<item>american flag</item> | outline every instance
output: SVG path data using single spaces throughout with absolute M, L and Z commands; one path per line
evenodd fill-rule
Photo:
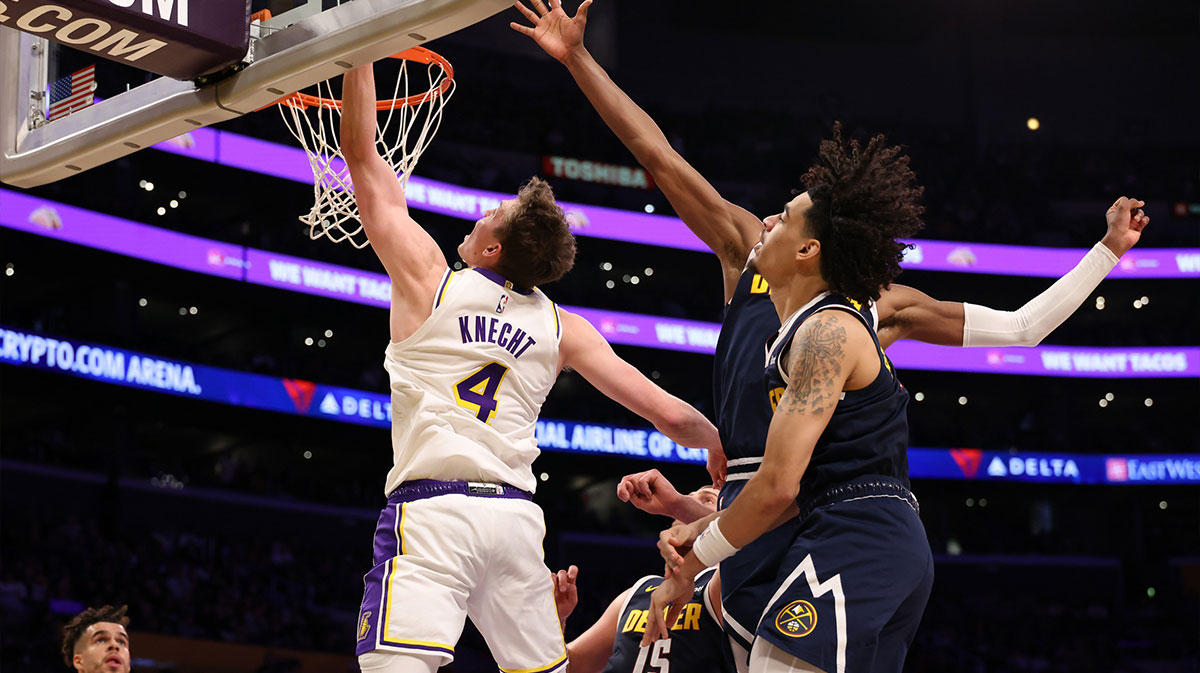
M 95 87 L 95 66 L 91 65 L 68 76 L 60 78 L 50 85 L 50 104 L 47 113 L 47 120 L 52 121 L 93 104 Z

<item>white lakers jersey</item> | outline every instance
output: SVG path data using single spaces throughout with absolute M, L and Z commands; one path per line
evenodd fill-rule
M 389 343 L 384 363 L 390 377 L 394 465 L 388 475 L 385 492 L 389 493 L 407 480 L 426 479 L 501 482 L 532 492 L 536 485 L 531 466 L 538 453 L 534 427 L 542 405 L 557 376 L 561 327 L 557 306 L 538 289 L 518 290 L 493 271 L 475 268 L 456 272 L 447 270 L 438 288 L 430 317 L 406 340 Z

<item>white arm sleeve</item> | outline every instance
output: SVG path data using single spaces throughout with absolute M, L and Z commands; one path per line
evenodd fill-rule
M 963 347 L 1015 346 L 1035 346 L 1075 311 L 1119 261 L 1116 255 L 1102 243 L 1097 243 L 1072 270 L 1043 292 L 1016 311 L 1000 311 L 983 306 L 964 303 Z

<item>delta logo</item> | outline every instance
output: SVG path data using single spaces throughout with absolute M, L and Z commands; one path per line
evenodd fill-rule
M 959 467 L 965 478 L 972 479 L 976 477 L 982 463 L 983 451 L 979 449 L 952 449 L 950 452 L 951 456 Z
M 282 382 L 298 413 L 303 415 L 307 414 L 311 405 L 317 385 L 313 382 L 297 379 L 282 379 Z
M 1058 480 L 1079 482 L 1081 478 L 1079 466 L 1073 459 L 1054 457 L 1023 457 L 1011 456 L 1007 461 L 998 456 L 989 461 L 987 473 L 990 477 L 1002 479 L 1024 478 L 1020 480 Z

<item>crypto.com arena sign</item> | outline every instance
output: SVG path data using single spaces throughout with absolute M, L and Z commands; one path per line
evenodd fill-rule
M 248 51 L 250 11 L 250 0 L 53 0 L 0 0 L 0 25 L 16 29 L 89 53 L 144 70 L 183 80 L 210 73 L 241 60 Z

